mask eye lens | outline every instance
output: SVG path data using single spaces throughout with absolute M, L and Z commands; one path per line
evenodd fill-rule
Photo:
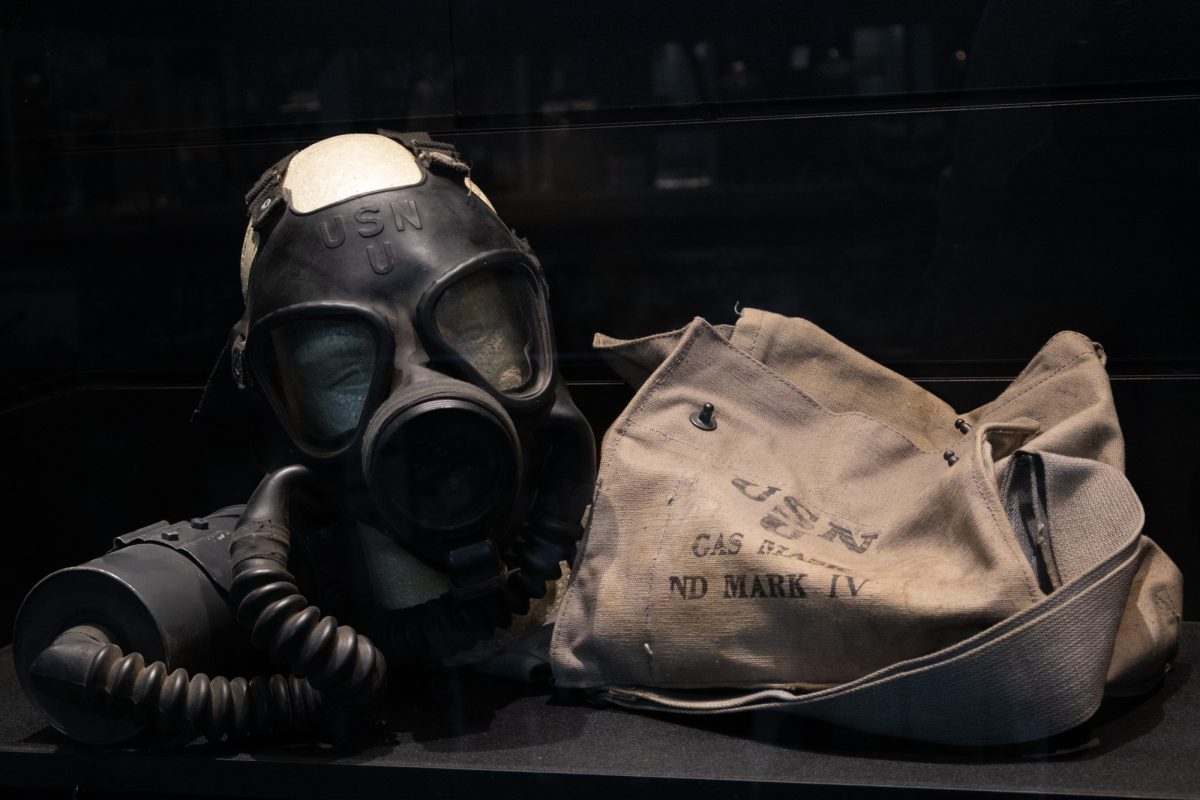
M 349 318 L 339 319 L 299 319 L 280 324 L 269 331 L 269 347 L 262 348 L 261 365 L 255 372 L 263 376 L 263 383 L 278 412 L 285 415 L 296 438 L 310 449 L 329 451 L 339 448 L 349 441 L 359 424 L 372 381 L 378 346 L 373 332 L 366 323 Z
M 536 385 L 545 349 L 540 326 L 541 314 L 538 291 L 529 276 L 517 270 L 476 270 L 445 289 L 437 301 L 433 316 L 438 333 L 445 342 L 495 389 L 506 394 L 522 394 Z

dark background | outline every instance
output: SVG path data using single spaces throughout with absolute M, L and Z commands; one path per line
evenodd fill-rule
M 9 550 L 0 565 L 0 644 L 6 641 L 19 600 L 41 574 L 101 554 L 113 536 L 161 518 L 182 519 L 245 499 L 263 472 L 250 429 L 191 425 L 191 410 L 241 305 L 236 266 L 245 223 L 241 195 L 267 165 L 319 137 L 383 127 L 428 130 L 458 146 L 505 220 L 531 239 L 547 269 L 564 371 L 599 433 L 631 394 L 588 350 L 593 331 L 632 337 L 679 327 L 695 316 L 732 322 L 734 302 L 806 317 L 966 410 L 995 396 L 1051 334 L 1070 327 L 1104 343 L 1128 446 L 1128 472 L 1147 509 L 1147 530 L 1192 579 L 1200 573 L 1200 326 L 1196 309 L 1200 161 L 1200 4 L 1143 0 L 838 2 L 561 2 L 393 4 L 128 2 L 79 6 L 11 0 L 0 7 L 0 421 L 6 455 L 0 481 Z M 1188 591 L 1185 614 L 1200 617 L 1198 595 Z

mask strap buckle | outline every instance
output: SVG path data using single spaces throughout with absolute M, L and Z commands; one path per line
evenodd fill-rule
M 293 151 L 264 172 L 245 195 L 245 201 L 251 225 L 256 231 L 262 227 L 271 211 L 278 206 L 282 196 L 282 182 L 290 161 L 298 151 Z
M 400 132 L 384 129 L 377 129 L 378 134 L 392 139 L 411 151 L 427 168 L 441 167 L 469 178 L 471 166 L 463 159 L 455 146 L 449 143 L 434 141 L 427 132 Z

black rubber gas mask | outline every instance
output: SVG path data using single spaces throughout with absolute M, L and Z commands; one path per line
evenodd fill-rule
M 389 672 L 439 661 L 486 640 L 530 612 L 574 557 L 595 477 L 594 439 L 556 372 L 545 281 L 532 251 L 502 223 L 452 148 L 416 134 L 351 135 L 319 141 L 270 168 L 246 196 L 251 218 L 241 257 L 246 311 L 232 331 L 230 354 L 236 383 L 257 389 L 279 421 L 288 449 L 244 504 L 184 523 L 157 523 L 118 538 L 110 554 L 48 576 L 24 601 L 15 632 L 18 673 L 31 698 L 57 728 L 82 741 L 112 743 L 140 734 L 150 721 L 163 732 L 220 738 L 345 727 L 379 699 Z M 242 645 L 269 655 L 282 672 L 251 678 L 208 675 L 223 657 L 242 653 Z M 402 604 L 378 591 L 370 567 L 385 575 L 402 560 L 402 576 L 387 583 L 421 590 Z M 381 531 L 436 571 L 404 558 Z
M 342 189 L 326 185 L 291 188 L 293 170 L 324 171 L 303 160 L 313 147 L 269 170 L 250 193 L 251 229 L 245 315 L 235 328 L 232 349 L 235 379 L 260 390 L 272 407 L 298 458 L 339 490 L 355 516 L 385 532 L 426 563 L 450 574 L 452 586 L 468 596 L 501 586 L 509 569 L 501 557 L 513 542 L 540 492 L 562 493 L 545 487 L 546 479 L 586 483 L 591 473 L 590 431 L 557 377 L 543 271 L 525 242 L 516 238 L 466 176 L 466 169 L 452 149 L 415 134 L 376 136 L 337 137 L 399 159 L 402 174 L 381 181 L 408 183 L 376 190 L 377 178 Z M 557 446 L 564 461 L 548 468 L 548 455 Z M 321 205 L 322 201 L 347 190 L 351 196 Z M 582 470 L 569 461 L 588 462 Z

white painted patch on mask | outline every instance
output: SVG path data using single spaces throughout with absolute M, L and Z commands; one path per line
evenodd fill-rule
M 416 185 L 422 181 L 423 171 L 415 156 L 401 144 L 385 136 L 373 134 L 345 134 L 319 141 L 298 152 L 288 164 L 281 190 L 289 208 L 298 213 L 309 213 L 363 194 Z M 260 234 L 248 225 L 241 248 L 240 277 L 243 298 L 247 292 L 250 273 L 260 245 Z M 464 177 L 464 184 L 468 192 L 479 198 L 495 213 L 495 208 L 487 196 L 469 177 Z
M 297 153 L 289 163 L 282 188 L 290 208 L 297 213 L 309 213 L 361 194 L 414 185 L 422 181 L 423 171 L 410 151 L 389 137 L 373 134 L 346 134 L 319 141 Z
M 259 248 L 260 234 L 248 223 L 242 245 L 240 263 L 240 277 L 243 299 L 245 299 L 248 287 L 248 281 L 252 265 Z
M 464 182 L 469 192 L 480 198 L 495 214 L 496 212 L 495 208 L 489 199 L 479 187 L 468 176 L 464 178 Z

